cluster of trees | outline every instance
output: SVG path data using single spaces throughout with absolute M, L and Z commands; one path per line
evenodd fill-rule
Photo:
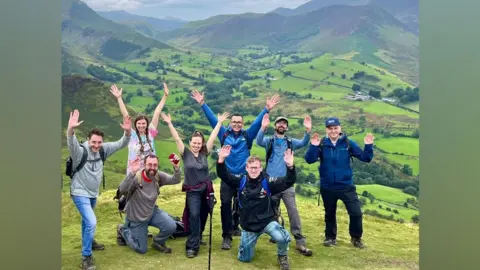
M 419 89 L 418 87 L 412 88 L 408 87 L 404 89 L 400 88 L 398 88 L 394 89 L 389 95 L 388 93 L 388 97 L 394 97 L 398 99 L 401 103 L 408 103 L 412 102 L 419 101 Z
M 89 74 L 98 79 L 104 81 L 115 83 L 121 81 L 124 77 L 122 74 L 114 72 L 110 72 L 106 70 L 103 66 L 97 66 L 90 64 L 86 69 Z

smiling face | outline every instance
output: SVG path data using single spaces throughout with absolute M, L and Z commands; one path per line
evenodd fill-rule
M 233 131 L 235 132 L 239 132 L 243 127 L 243 117 L 239 115 L 234 115 L 231 117 L 230 126 L 231 126 Z
M 199 153 L 204 145 L 204 138 L 202 133 L 198 131 L 194 132 L 190 140 L 190 143 L 189 143 L 191 151 L 196 154 Z
M 246 170 L 248 174 L 248 175 L 251 179 L 255 179 L 256 178 L 261 174 L 262 170 L 261 160 L 257 157 L 256 156 L 252 156 L 248 158 L 246 164 Z
M 275 122 L 275 129 L 276 133 L 282 135 L 286 132 L 288 128 L 288 124 L 287 121 L 283 120 L 282 120 Z
M 149 123 L 148 122 L 148 118 L 145 116 L 141 115 L 137 117 L 134 122 L 135 129 L 142 135 L 146 134 L 146 131 Z
M 92 152 L 99 152 L 101 145 L 102 147 L 103 141 L 104 133 L 101 131 L 97 129 L 94 129 L 90 131 L 88 135 L 88 143 L 90 148 Z
M 333 125 L 335 126 L 329 126 L 326 128 L 326 132 L 329 138 L 334 141 L 338 140 L 339 137 L 341 132 L 341 126 L 337 125 Z
M 145 160 L 145 171 L 146 175 L 150 178 L 154 178 L 157 173 L 158 169 L 158 158 L 154 156 L 147 156 Z

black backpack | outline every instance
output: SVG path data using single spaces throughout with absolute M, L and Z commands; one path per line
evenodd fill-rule
M 253 141 L 249 143 L 247 139 L 248 137 L 248 135 L 245 129 L 244 131 L 243 129 L 242 134 L 243 136 L 247 142 L 247 146 L 249 150 L 251 150 L 253 142 Z M 225 146 L 224 145 L 225 140 L 227 136 L 231 133 L 231 131 L 227 129 L 224 133 L 222 138 L 221 139 L 220 144 L 221 142 L 221 147 Z
M 267 144 L 266 158 L 265 163 L 265 170 L 267 169 L 268 165 L 268 161 L 272 154 L 273 150 L 274 136 L 272 136 Z M 285 136 L 285 138 L 287 141 L 287 149 L 293 150 L 292 149 L 292 139 L 287 136 Z
M 73 169 L 73 161 L 70 155 L 66 160 L 66 169 L 65 174 L 71 178 L 72 180 L 75 173 L 82 169 L 86 162 L 88 157 L 88 152 L 84 145 L 80 141 L 80 146 L 83 150 L 81 161 L 75 169 Z M 100 148 L 99 152 L 103 165 L 106 159 L 106 155 L 105 151 L 103 147 L 100 147 Z M 105 176 L 103 173 L 103 187 L 105 190 Z M 62 181 L 62 186 L 63 184 L 63 179 Z
M 170 237 L 170 238 L 175 239 L 180 237 L 184 237 L 188 236 L 189 233 L 187 229 L 186 231 L 185 228 L 184 224 L 180 218 L 175 216 L 169 215 L 175 222 L 176 224 L 176 230 Z

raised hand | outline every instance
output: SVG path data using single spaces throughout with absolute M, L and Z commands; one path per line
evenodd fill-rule
M 166 115 L 165 113 L 161 113 L 161 116 L 164 122 L 167 122 L 165 123 L 170 124 L 171 122 L 171 118 L 170 114 Z
M 131 131 L 132 125 L 131 117 L 129 116 L 124 116 L 123 119 L 123 124 L 120 124 L 121 128 L 128 132 Z
M 269 111 L 276 105 L 280 102 L 280 96 L 276 94 L 274 96 L 270 98 L 267 96 L 266 106 Z
M 129 167 L 130 171 L 134 174 L 139 170 L 140 170 L 141 166 L 140 157 L 137 156 L 135 160 L 129 162 Z
M 169 90 L 166 83 L 163 83 L 163 85 L 164 95 L 167 96 L 169 95 Z
M 179 164 L 180 158 L 175 154 L 173 153 L 169 155 L 169 159 L 172 165 L 176 168 L 180 167 L 179 166 Z
M 292 167 L 294 163 L 294 155 L 291 149 L 287 149 L 284 153 L 284 160 L 286 164 L 288 167 Z
M 73 114 L 71 111 L 69 120 L 68 124 L 68 128 L 70 129 L 73 129 L 77 127 L 83 123 L 83 121 L 78 122 L 79 118 L 79 112 L 78 110 L 74 110 Z
M 268 112 L 267 114 L 264 115 L 262 121 L 261 126 L 263 130 L 266 130 L 270 123 L 269 116 Z
M 311 145 L 318 146 L 320 144 L 320 140 L 319 135 L 318 133 L 314 133 L 314 134 L 311 138 L 311 142 L 310 140 Z
M 220 114 L 217 115 L 218 119 L 219 122 L 221 123 L 225 121 L 225 120 L 229 118 L 230 114 L 227 112 L 224 113 L 220 115 Z
M 309 133 L 310 132 L 312 128 L 312 124 L 310 116 L 306 115 L 308 116 L 305 116 L 304 121 L 304 127 L 305 127 L 307 132 Z
M 199 90 L 195 89 L 193 91 L 192 89 L 191 96 L 194 100 L 195 98 L 195 100 L 198 104 L 203 105 L 204 101 L 204 94 L 203 92 L 201 93 L 197 91 Z
M 364 139 L 364 143 L 370 145 L 368 144 L 373 144 L 374 142 L 374 136 L 370 133 L 368 133 Z
M 231 150 L 231 146 L 229 145 L 224 145 L 221 149 L 218 154 L 220 162 L 221 161 L 222 161 L 226 159 L 229 155 Z
M 123 89 L 118 89 L 116 85 L 114 85 L 116 84 L 112 85 L 110 91 L 116 98 L 120 98 L 122 97 L 122 93 Z

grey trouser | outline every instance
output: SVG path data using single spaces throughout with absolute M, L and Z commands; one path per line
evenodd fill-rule
M 296 241 L 296 245 L 306 245 L 306 237 L 302 235 L 301 230 L 301 220 L 297 208 L 295 197 L 295 190 L 293 186 L 280 193 L 276 194 L 271 198 L 276 201 L 278 208 L 280 205 L 280 199 L 282 199 L 284 203 L 287 210 L 288 215 L 290 224 L 290 230 Z
M 160 232 L 153 238 L 153 242 L 159 244 L 164 244 L 171 234 L 172 235 L 176 230 L 176 224 L 174 220 L 165 212 L 155 207 L 153 214 L 150 219 L 143 222 L 134 222 L 127 219 L 124 227 L 123 228 L 122 234 L 128 246 L 137 252 L 143 254 L 147 252 L 147 242 L 148 226 L 152 226 L 160 229 Z

